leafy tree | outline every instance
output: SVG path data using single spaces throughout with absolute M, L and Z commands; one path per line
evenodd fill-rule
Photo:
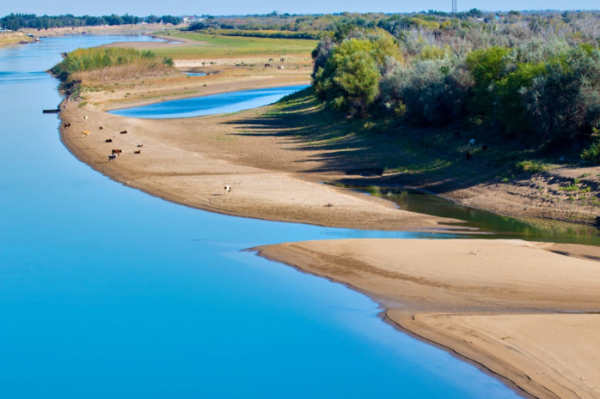
M 364 111 L 367 106 L 373 102 L 378 92 L 378 86 L 380 74 L 374 53 L 374 43 L 368 40 L 350 39 L 334 48 L 324 68 L 319 68 L 315 77 L 317 84 L 317 92 L 329 99 L 335 108 L 342 110 L 353 108 Z

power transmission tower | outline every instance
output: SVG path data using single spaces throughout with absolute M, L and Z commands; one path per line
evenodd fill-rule
M 455 14 L 457 13 L 457 0 L 452 0 L 452 13 Z

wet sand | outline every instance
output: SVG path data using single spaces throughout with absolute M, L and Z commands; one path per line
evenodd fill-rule
M 391 323 L 408 332 L 447 349 L 491 372 L 531 396 L 549 398 L 592 398 L 600 396 L 600 315 L 600 295 L 598 289 L 600 278 L 600 248 L 585 246 L 526 242 L 517 240 L 409 240 L 362 239 L 290 243 L 254 248 L 262 256 L 341 283 L 372 297 L 386 307 L 385 316 Z

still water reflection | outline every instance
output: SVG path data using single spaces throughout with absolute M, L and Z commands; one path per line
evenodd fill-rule
M 403 210 L 462 220 L 466 222 L 458 225 L 475 228 L 494 235 L 481 236 L 481 238 L 517 238 L 534 241 L 548 241 L 583 244 L 588 245 L 600 245 L 600 230 L 592 226 L 551 220 L 527 218 L 513 218 L 486 211 L 459 205 L 454 202 L 435 195 L 419 191 L 395 187 L 366 186 L 352 185 L 337 185 L 343 187 L 362 191 L 394 202 Z

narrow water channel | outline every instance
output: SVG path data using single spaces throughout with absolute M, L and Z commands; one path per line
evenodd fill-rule
M 182 118 L 224 113 L 230 113 L 255 108 L 274 103 L 287 95 L 303 89 L 307 87 L 305 84 L 300 86 L 291 86 L 241 91 L 225 93 L 214 95 L 166 101 L 138 107 L 120 109 L 109 112 L 121 116 L 150 119 Z
M 421 191 L 395 187 L 377 186 L 345 185 L 337 184 L 335 185 L 367 193 L 394 202 L 403 210 L 465 221 L 455 226 L 477 228 L 477 232 L 490 233 L 477 237 L 495 239 L 499 238 L 522 239 L 532 241 L 547 241 L 600 246 L 600 230 L 593 226 L 546 219 L 524 218 L 513 218 L 482 210 L 459 205 L 453 201 Z
M 43 72 L 59 61 L 61 52 L 117 41 L 132 41 L 131 37 L 100 37 L 88 36 L 44 39 L 32 45 L 0 48 L 0 107 L 2 114 L 0 173 L 0 395 L 3 399 L 138 398 L 406 398 L 507 398 L 517 396 L 500 382 L 440 350 L 398 332 L 379 319 L 377 303 L 342 286 L 263 259 L 242 250 L 257 245 L 291 241 L 355 237 L 432 237 L 410 233 L 370 232 L 261 221 L 213 214 L 166 202 L 111 181 L 74 158 L 60 142 L 56 115 L 42 115 L 42 109 L 55 108 L 61 99 L 57 91 L 58 82 Z

